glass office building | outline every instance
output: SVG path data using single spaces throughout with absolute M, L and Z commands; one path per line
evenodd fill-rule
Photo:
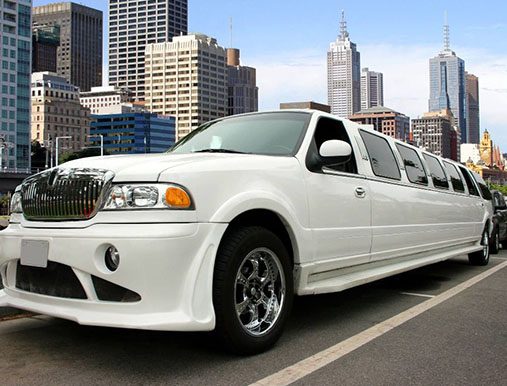
M 0 49 L 2 53 L 1 64 L 1 97 L 0 142 L 2 158 L 1 165 L 3 169 L 20 172 L 26 172 L 30 170 L 30 85 L 31 63 L 31 43 L 32 39 L 31 24 L 31 0 L 5 0 L 0 3 L 1 16 L 0 21 L 1 30 Z
M 463 60 L 456 55 L 456 53 L 449 48 L 448 26 L 444 26 L 444 50 L 439 53 L 436 57 L 430 59 L 429 63 L 430 67 L 430 88 L 429 111 L 439 111 L 445 109 L 450 109 L 454 117 L 454 125 L 459 128 L 461 136 L 461 143 L 469 143 L 468 138 L 466 118 L 466 89 L 465 64 Z

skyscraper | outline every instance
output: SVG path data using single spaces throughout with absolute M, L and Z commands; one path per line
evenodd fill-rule
M 149 111 L 165 115 L 176 115 L 177 140 L 182 138 L 203 123 L 227 115 L 227 79 L 226 50 L 217 43 L 216 39 L 201 34 L 174 37 L 173 42 L 152 44 L 146 46 L 146 107 Z
M 60 27 L 60 44 L 57 51 L 57 74 L 63 77 L 70 83 L 80 88 L 81 91 L 88 91 L 93 87 L 102 85 L 102 52 L 103 16 L 101 11 L 71 2 L 64 2 L 50 4 L 33 8 L 33 28 L 55 26 Z
M 346 118 L 360 110 L 360 54 L 356 48 L 356 44 L 350 41 L 343 10 L 340 25 L 340 34 L 336 40 L 330 44 L 330 48 L 327 55 L 328 102 L 331 107 L 331 113 Z
M 242 114 L 243 113 L 254 112 L 258 110 L 258 88 L 256 84 L 256 69 L 254 68 L 240 65 L 240 53 L 239 49 L 229 48 L 227 50 L 228 89 L 228 115 Z
M 137 0 L 109 0 L 109 85 L 119 88 L 127 88 L 132 90 L 135 99 L 144 100 L 145 87 L 144 82 L 145 48 L 147 44 L 170 42 L 174 36 L 187 34 L 188 23 L 187 0 L 159 0 L 155 1 Z
M 57 72 L 57 52 L 60 42 L 60 30 L 59 26 L 42 26 L 33 28 L 32 35 L 32 72 L 38 72 L 49 71 L 55 73 Z
M 369 68 L 363 68 L 361 72 L 361 110 L 369 109 L 373 107 L 384 106 L 383 93 L 383 74 L 379 72 L 369 71 Z
M 30 170 L 30 84 L 31 62 L 31 0 L 10 0 L 0 2 L 0 32 L 0 49 L 2 53 L 1 83 L 1 90 L 0 143 L 1 167 L 25 172 Z
M 466 73 L 466 92 L 467 98 L 466 102 L 467 112 L 467 117 L 466 117 L 468 137 L 468 143 L 474 143 L 478 144 L 480 140 L 480 129 L 479 106 L 479 82 L 478 77 L 470 73 Z
M 446 23 L 444 26 L 444 49 L 435 57 L 430 59 L 429 63 L 430 71 L 430 88 L 429 111 L 439 111 L 443 109 L 449 109 L 453 112 L 455 126 L 459 127 L 461 138 L 461 143 L 467 143 L 469 138 L 468 136 L 466 118 L 466 94 L 465 71 L 465 63 L 461 58 L 457 57 L 455 52 L 450 49 L 449 27 Z

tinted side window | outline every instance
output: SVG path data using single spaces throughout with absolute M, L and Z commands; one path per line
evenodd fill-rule
M 395 144 L 403 160 L 409 181 L 415 183 L 427 185 L 428 183 L 428 179 L 425 171 L 421 161 L 416 151 L 400 144 Z
M 444 165 L 451 179 L 451 181 L 453 188 L 456 192 L 465 192 L 464 185 L 463 181 L 461 179 L 457 170 L 454 165 L 444 161 Z
M 448 189 L 449 187 L 448 182 L 443 169 L 437 159 L 434 157 L 424 154 L 423 156 L 428 165 L 429 170 L 435 187 L 440 188 Z
M 360 130 L 360 134 L 367 149 L 373 171 L 376 176 L 399 180 L 401 179 L 400 171 L 394 155 L 387 140 L 379 136 Z
M 495 208 L 504 207 L 505 205 L 505 203 L 502 196 L 499 192 L 492 192 L 493 200 L 493 204 Z
M 473 176 L 478 185 L 481 192 L 483 198 L 487 200 L 492 200 L 492 196 L 490 191 L 483 180 L 479 177 L 473 174 Z
M 459 166 L 461 167 L 459 167 L 465 179 L 470 195 L 480 196 L 480 195 L 469 173 L 466 168 Z

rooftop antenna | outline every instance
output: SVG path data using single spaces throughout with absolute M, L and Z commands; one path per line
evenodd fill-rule
M 345 18 L 345 13 L 343 9 L 341 13 L 340 28 L 340 38 L 343 40 L 349 36 L 347 29 L 347 24 Z
M 448 18 L 447 11 L 444 11 L 444 25 L 443 29 L 444 35 L 444 51 L 450 51 L 450 34 L 448 22 Z

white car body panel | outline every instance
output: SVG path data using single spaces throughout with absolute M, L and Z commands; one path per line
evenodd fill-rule
M 186 187 L 195 203 L 195 210 L 171 210 L 167 209 L 100 211 L 91 219 L 80 221 L 28 221 L 22 215 L 14 214 L 9 227 L 0 233 L 0 273 L 6 288 L 0 292 L 0 306 L 11 306 L 73 320 L 82 324 L 135 328 L 182 331 L 213 330 L 215 323 L 212 295 L 214 262 L 219 244 L 229 224 L 246 211 L 262 209 L 276 214 L 283 224 L 290 238 L 294 266 L 295 292 L 302 295 L 337 291 L 458 255 L 481 250 L 480 240 L 482 231 L 490 219 L 492 211 L 482 198 L 451 191 L 443 192 L 430 185 L 424 187 L 410 183 L 403 169 L 401 181 L 392 181 L 374 176 L 357 124 L 343 119 L 356 158 L 357 174 L 326 170 L 321 173 L 311 172 L 306 165 L 306 158 L 317 122 L 322 117 L 338 119 L 322 112 L 312 112 L 309 127 L 295 156 L 275 156 L 240 154 L 163 154 L 95 157 L 72 161 L 60 166 L 66 168 L 106 169 L 115 173 L 113 183 L 171 183 Z M 69 299 L 36 294 L 16 288 L 16 268 L 22 240 L 45 240 L 49 242 L 49 261 L 70 266 L 86 293 L 87 299 Z M 125 303 L 99 300 L 92 281 L 94 276 L 136 292 L 142 297 L 137 303 Z M 122 256 L 118 271 L 108 272 L 102 257 L 108 245 L 115 245 Z M 357 195 L 357 188 L 364 189 L 364 195 Z

